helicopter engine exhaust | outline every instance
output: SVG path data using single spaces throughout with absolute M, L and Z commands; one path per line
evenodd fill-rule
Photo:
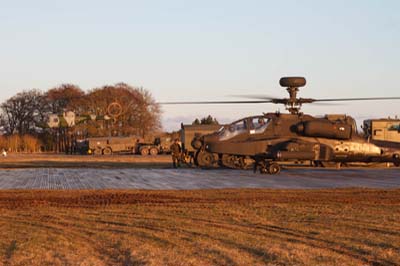
M 307 121 L 297 125 L 296 131 L 300 134 L 302 134 L 305 136 L 310 137 L 333 138 L 333 139 L 346 140 L 351 139 L 352 130 L 352 126 L 344 123 L 335 123 L 328 121 L 322 120 L 318 121 L 312 120 L 314 121 Z

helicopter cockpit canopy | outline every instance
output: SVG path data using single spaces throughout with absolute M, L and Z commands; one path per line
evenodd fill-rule
M 219 133 L 219 139 L 222 140 L 227 140 L 242 134 L 248 133 L 251 134 L 258 134 L 263 133 L 268 126 L 269 124 L 269 120 L 271 119 L 266 118 L 263 116 L 254 116 L 256 117 L 251 117 L 242 119 L 222 128 L 221 129 Z

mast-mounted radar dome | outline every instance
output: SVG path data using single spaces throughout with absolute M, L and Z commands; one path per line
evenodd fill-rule
M 306 79 L 303 77 L 282 77 L 279 82 L 282 87 L 287 87 L 285 88 L 292 87 L 296 87 L 296 88 L 305 86 L 306 84 Z

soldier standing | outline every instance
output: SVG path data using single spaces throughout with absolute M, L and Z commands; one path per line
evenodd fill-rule
M 180 167 L 181 153 L 181 147 L 178 139 L 175 139 L 173 143 L 170 147 L 173 164 L 174 169 L 175 168 Z

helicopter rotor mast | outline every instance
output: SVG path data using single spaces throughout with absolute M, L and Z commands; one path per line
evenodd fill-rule
M 299 90 L 299 87 L 302 87 L 306 85 L 306 79 L 303 77 L 282 77 L 279 82 L 282 87 L 286 87 L 286 89 L 289 94 L 289 99 L 283 99 L 287 101 L 283 103 L 285 106 L 287 111 L 292 114 L 299 114 L 300 112 L 301 107 L 303 103 L 307 102 L 308 99 L 297 98 L 297 94 Z

